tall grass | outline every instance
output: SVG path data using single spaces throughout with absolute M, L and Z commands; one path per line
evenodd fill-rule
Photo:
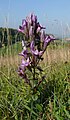
M 55 63 L 59 62 L 63 62 L 68 61 L 69 63 L 70 59 L 70 43 L 68 44 L 64 43 L 63 47 L 61 43 L 61 45 L 56 45 L 54 42 L 54 45 L 50 45 L 47 49 L 47 50 L 44 55 L 44 59 L 43 62 L 45 63 L 52 64 L 50 63 L 54 62 L 52 63 L 57 62 Z M 21 52 L 22 49 L 21 44 L 21 42 L 18 42 L 13 45 L 7 46 L 9 47 L 5 46 L 7 47 L 4 46 L 4 47 L 0 49 L 0 64 L 4 63 L 5 64 L 7 65 L 9 61 L 11 65 L 12 64 L 13 66 L 14 61 L 16 65 L 16 63 L 19 64 L 19 59 L 21 58 L 17 55 Z
M 46 75 L 46 83 L 43 83 L 43 85 L 41 85 L 40 93 L 37 93 L 33 95 L 33 97 L 32 99 L 31 92 L 31 88 L 25 84 L 23 79 L 22 79 L 18 76 L 17 71 L 20 60 L 18 54 L 21 50 L 21 43 L 17 43 L 11 46 L 1 48 L 0 53 L 0 120 L 69 120 L 70 118 L 69 112 L 70 108 L 70 102 L 69 98 L 70 88 L 70 49 L 68 46 L 70 45 L 63 47 L 65 46 L 59 45 L 54 47 L 53 45 L 50 45 L 47 50 L 45 54 L 45 58 L 41 64 L 41 65 L 43 68 L 44 72 Z M 34 100 L 33 104 L 32 101 L 32 100 Z
M 5 47 L 0 48 L 0 120 L 69 120 L 70 118 L 69 112 L 70 110 L 70 102 L 69 98 L 70 90 L 70 44 L 66 44 L 66 43 L 63 44 L 61 43 L 57 45 L 56 43 L 50 45 L 44 55 L 44 60 L 40 63 L 43 69 L 43 72 L 46 76 L 46 81 L 43 82 L 43 84 L 41 84 L 39 89 L 36 93 L 32 95 L 32 91 L 30 87 L 24 83 L 24 80 L 18 76 L 17 71 L 20 61 L 21 58 L 19 58 L 18 53 L 20 53 L 22 49 L 21 44 L 20 42 L 16 42 L 16 40 L 15 39 L 15 43 L 13 46 L 12 44 Z M 8 40 L 9 38 L 9 32 L 8 34 Z M 7 31 L 8 33 L 8 28 Z

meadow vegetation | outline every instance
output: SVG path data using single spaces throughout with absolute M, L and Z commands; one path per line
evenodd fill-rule
M 70 101 L 69 97 L 70 93 L 70 43 L 64 42 L 62 40 L 58 41 L 56 40 L 51 36 L 44 33 L 44 31 L 41 32 L 42 29 L 44 29 L 37 20 L 37 16 L 31 14 L 31 17 L 26 17 L 26 21 L 25 18 L 22 22 L 22 26 L 19 26 L 19 31 L 23 33 L 24 35 L 24 42 L 21 46 L 21 40 L 17 41 L 15 37 L 14 45 L 12 42 L 9 42 L 10 38 L 9 35 L 5 37 L 8 39 L 7 44 L 4 43 L 2 47 L 1 45 L 0 52 L 0 120 L 70 120 Z M 21 64 L 21 60 L 22 58 L 22 62 Z M 23 44 L 23 49 L 22 47 Z
M 11 46 L 4 48 L 4 47 L 0 49 L 0 120 L 69 120 L 70 118 L 70 113 L 69 115 L 70 107 L 70 101 L 69 97 L 70 91 L 70 48 L 70 44 L 66 44 L 62 45 L 63 44 L 56 45 L 54 42 L 54 45 L 50 44 L 47 49 L 44 55 L 44 60 L 40 63 L 43 69 L 43 74 L 47 75 L 46 76 L 46 80 L 43 81 L 38 89 L 39 90 L 34 90 L 35 93 L 31 93 L 33 92 L 29 85 L 25 84 L 23 79 L 18 76 L 17 71 L 21 59 L 18 55 L 22 48 L 21 47 L 21 43 L 19 42 Z

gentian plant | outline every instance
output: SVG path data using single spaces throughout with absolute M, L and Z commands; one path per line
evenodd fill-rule
M 44 77 L 43 73 L 42 75 L 43 70 L 40 66 L 39 64 L 42 59 L 43 61 L 43 55 L 46 50 L 47 47 L 51 41 L 55 40 L 55 38 L 50 35 L 47 35 L 45 32 L 46 27 L 45 29 L 45 27 L 41 26 L 37 19 L 37 16 L 33 14 L 30 14 L 30 15 L 25 18 L 27 19 L 23 19 L 22 22 L 22 26 L 19 26 L 19 27 L 18 31 L 23 33 L 24 35 L 24 39 L 22 41 L 22 45 L 23 49 L 21 53 L 18 54 L 21 56 L 22 56 L 22 60 L 20 65 L 18 69 L 18 74 L 23 78 L 25 82 L 31 86 L 32 88 L 37 87 L 35 88 L 39 87 L 40 83 L 43 81 Z M 25 71 L 27 71 L 27 68 L 30 74 L 31 74 L 32 78 L 29 78 L 29 74 Z M 38 76 L 41 74 L 41 77 Z

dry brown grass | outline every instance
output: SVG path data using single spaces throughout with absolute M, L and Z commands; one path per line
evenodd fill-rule
M 17 55 L 13 56 L 7 56 L 5 57 L 1 56 L 0 59 L 0 67 L 3 66 L 11 66 L 9 65 L 15 66 L 13 65 L 18 66 L 20 62 L 20 57 Z
M 70 61 L 70 48 L 65 48 L 57 49 L 53 49 L 47 48 L 47 51 L 45 52 L 43 56 L 44 58 L 43 62 L 46 66 L 47 63 L 50 64 L 54 62 L 57 62 L 55 63 L 60 62 L 64 62 L 68 61 L 66 62 Z M 20 56 L 16 55 L 12 56 L 5 56 L 7 57 L 0 56 L 0 67 L 4 65 L 7 66 L 5 65 L 10 66 L 10 65 L 15 66 L 13 65 L 18 66 L 19 65 L 21 60 Z
M 55 63 L 60 62 L 64 62 L 68 61 L 66 62 L 70 61 L 70 48 L 66 48 L 56 49 L 52 49 L 48 48 L 46 52 L 44 54 L 44 61 L 43 61 L 46 66 L 47 63 L 50 64 L 54 62 L 57 62 Z

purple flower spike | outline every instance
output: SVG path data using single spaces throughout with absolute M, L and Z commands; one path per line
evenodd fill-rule
M 45 29 L 47 28 L 43 27 L 39 22 L 38 23 L 37 16 L 32 13 L 30 15 L 26 17 L 27 18 L 22 20 L 22 25 L 20 26 L 19 27 L 18 31 L 23 33 L 23 34 L 22 38 L 23 36 L 22 45 L 23 50 L 20 54 L 19 52 L 19 55 L 22 56 L 22 61 L 19 67 L 18 74 L 24 79 L 27 84 L 29 84 L 32 88 L 34 87 L 31 81 L 30 83 L 31 80 L 28 79 L 29 73 L 28 76 L 26 71 L 27 69 L 32 73 L 33 79 L 34 80 L 38 79 L 36 80 L 38 80 L 36 85 L 36 82 L 34 85 L 37 86 L 35 85 L 39 86 L 38 83 L 38 82 L 42 83 L 39 80 L 36 70 L 37 68 L 40 72 L 42 69 L 40 69 L 40 66 L 38 66 L 39 61 L 44 59 L 42 57 L 42 56 L 46 50 L 47 47 L 51 41 L 55 40 L 54 36 L 51 34 L 52 35 L 47 35 L 44 30 Z M 43 77 L 42 78 L 43 80 Z

